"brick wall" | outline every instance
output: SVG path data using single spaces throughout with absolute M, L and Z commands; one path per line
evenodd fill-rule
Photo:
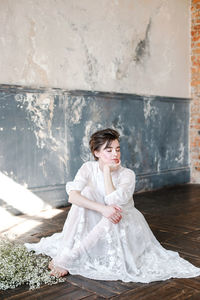
M 192 0 L 191 3 L 191 96 L 192 100 L 191 104 L 190 125 L 190 150 L 191 172 L 191 182 L 196 183 L 200 183 L 200 0 Z

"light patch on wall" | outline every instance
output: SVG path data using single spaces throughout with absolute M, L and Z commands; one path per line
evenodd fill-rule
M 3 173 L 5 175 L 11 178 L 17 182 L 17 177 L 14 173 L 13 171 L 8 172 L 4 170 Z M 25 183 L 24 181 L 23 186 L 26 187 L 26 182 Z
M 21 103 L 21 108 L 25 108 L 30 121 L 37 141 L 37 146 L 42 149 L 48 143 L 49 145 L 49 139 L 51 142 L 51 149 L 56 151 L 58 147 L 58 143 L 52 135 L 51 127 L 52 123 L 54 106 L 54 98 L 48 95 L 44 94 L 36 94 L 28 93 L 26 94 L 18 94 L 14 97 L 16 101 Z
M 157 171 L 160 172 L 161 158 L 159 157 L 156 158 Z
M 90 112 L 91 118 L 95 123 L 102 122 L 102 114 L 106 113 L 103 111 L 103 107 L 99 105 L 99 103 L 93 100 L 95 99 L 91 97 L 92 98 L 88 99 L 90 102 Z
M 47 175 L 46 168 L 46 160 L 43 160 L 42 163 L 41 161 L 39 165 L 42 167 L 43 173 L 43 174 L 46 178 L 48 174 Z
M 179 157 L 175 158 L 175 162 L 176 161 L 179 163 L 183 162 L 184 158 L 184 154 L 185 148 L 183 143 L 181 143 L 178 151 L 178 156 Z
M 19 103 L 18 107 L 25 110 L 27 114 L 27 118 L 31 125 L 29 129 L 35 134 L 37 147 L 41 149 L 45 148 L 51 151 L 55 152 L 60 161 L 66 165 L 68 158 L 68 150 L 66 146 L 66 139 L 59 136 L 58 140 L 53 134 L 52 129 L 52 124 L 54 116 L 54 95 L 49 95 L 49 93 L 44 93 L 40 94 L 34 93 L 29 93 L 25 94 L 17 94 L 14 99 Z M 79 119 L 79 113 L 78 116 L 76 111 L 72 116 L 72 122 L 77 123 Z M 46 175 L 45 164 L 43 164 L 43 174 Z
M 75 124 L 79 124 L 82 118 L 83 109 L 86 105 L 86 101 L 85 101 L 84 97 L 75 97 L 77 98 L 72 98 L 70 102 L 70 106 L 67 102 L 68 107 L 67 108 L 67 118 L 70 123 Z
M 32 215 L 36 214 L 37 212 L 42 210 L 51 208 L 51 206 L 47 204 L 41 199 L 21 185 L 16 182 L 15 181 L 4 174 L 0 172 L 0 182 L 1 186 L 0 193 L 0 199 L 2 199 L 6 204 L 11 206 L 16 209 L 25 214 Z
M 114 129 L 116 129 L 119 133 L 121 137 L 124 136 L 124 137 L 126 136 L 125 133 L 124 129 L 126 126 L 122 120 L 121 117 L 121 115 L 119 115 L 114 119 L 113 123 Z
M 135 162 L 133 166 L 134 169 L 140 168 L 141 164 L 141 163 L 143 160 L 143 152 L 141 151 L 142 147 L 142 136 L 140 131 L 135 130 L 135 128 L 131 128 L 130 130 L 130 134 L 128 136 L 128 143 L 134 150 L 133 149 L 134 156 L 134 160 Z M 127 162 L 127 165 L 131 164 L 129 163 L 131 162 Z
M 144 97 L 144 116 L 145 120 L 147 123 L 151 120 L 155 121 L 155 119 L 158 114 L 158 108 L 157 110 L 155 106 L 153 106 L 153 101 L 156 99 L 153 97 L 147 97 L 149 98 Z
M 47 73 L 43 66 L 39 63 L 36 61 L 36 45 L 35 41 L 36 35 L 36 24 L 31 18 L 30 23 L 30 29 L 28 38 L 29 42 L 29 51 L 27 52 L 27 56 L 25 60 L 23 74 L 22 73 L 23 80 L 21 80 L 22 83 L 26 83 L 28 76 L 33 82 L 35 79 L 35 78 L 39 77 L 41 81 L 44 85 L 48 85 L 49 82 Z
M 99 130 L 103 129 L 101 124 L 97 124 L 90 120 L 91 121 L 87 121 L 85 127 L 84 135 L 82 139 L 81 148 L 81 159 L 85 162 L 93 159 L 93 157 L 91 153 L 90 154 L 89 145 L 89 140 L 91 135 L 95 132 Z
M 33 131 L 36 138 L 36 143 L 39 149 L 47 148 L 49 150 L 56 152 L 58 158 L 65 164 L 68 159 L 68 155 L 65 140 L 60 137 L 57 139 L 53 136 L 52 129 L 52 124 L 54 113 L 54 97 L 44 93 L 42 94 L 30 93 L 25 94 L 17 94 L 15 97 L 16 101 L 20 103 L 20 108 L 25 109 L 27 113 L 28 119 L 31 123 L 31 130 Z M 73 115 L 75 124 L 78 121 L 77 112 Z

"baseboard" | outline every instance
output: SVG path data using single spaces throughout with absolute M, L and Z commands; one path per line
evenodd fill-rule
M 31 191 L 44 201 L 53 207 L 60 207 L 68 205 L 67 198 L 68 200 L 67 194 L 65 190 L 65 184 L 61 184 L 61 185 L 50 186 L 33 188 L 30 189 Z
M 175 169 L 167 170 L 160 171 L 155 173 L 139 174 L 136 177 L 136 187 L 135 191 L 138 192 L 142 192 L 157 189 L 168 186 L 170 186 L 187 183 L 190 182 L 190 170 L 189 165 L 185 167 Z
M 163 187 L 170 186 L 187 183 L 190 181 L 190 168 L 188 166 L 181 168 L 177 169 L 165 170 L 154 173 L 138 174 L 136 176 L 136 187 L 135 191 L 136 193 L 152 190 L 158 189 Z M 30 190 L 47 203 L 53 207 L 60 207 L 69 205 L 67 193 L 66 193 L 64 184 L 61 185 L 32 188 Z

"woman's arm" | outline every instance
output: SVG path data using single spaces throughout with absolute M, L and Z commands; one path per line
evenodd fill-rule
M 105 199 L 105 203 L 109 205 L 115 204 L 120 206 L 125 205 L 130 202 L 132 198 L 133 201 L 133 195 L 135 187 L 135 174 L 132 170 L 124 168 L 119 174 L 117 185 L 115 186 L 113 192 L 112 190 L 112 186 L 110 186 L 106 193 Z
M 106 195 L 108 195 L 114 191 L 116 190 L 113 184 L 111 174 L 111 166 L 107 165 L 104 165 L 103 167 L 103 171 L 104 179 L 105 189 Z
M 113 166 L 104 164 L 103 168 L 104 182 L 106 195 L 108 195 L 115 191 L 116 190 L 113 184 L 112 180 L 111 171 L 117 170 L 119 168 L 120 164 L 120 161 L 118 164 Z M 122 215 L 121 216 L 122 209 L 118 206 L 116 205 L 116 207 L 117 211 L 115 217 L 114 215 L 114 219 L 117 218 L 119 223 L 120 219 L 121 221 Z
M 120 213 L 118 212 L 122 210 L 116 205 L 106 205 L 90 200 L 86 197 L 82 196 L 80 191 L 77 191 L 73 190 L 69 192 L 69 202 L 78 206 L 82 207 L 96 211 L 100 213 L 105 217 L 109 219 L 112 223 L 116 224 L 120 221 L 121 217 Z

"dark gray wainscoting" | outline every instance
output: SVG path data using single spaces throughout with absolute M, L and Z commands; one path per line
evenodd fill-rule
M 165 186 L 189 182 L 190 174 L 188 153 L 189 99 L 154 96 L 86 91 L 70 91 L 59 89 L 29 88 L 20 86 L 0 85 L 0 164 L 1 172 L 32 191 L 48 203 L 54 206 L 59 206 L 67 204 L 67 197 L 65 191 L 65 185 L 66 181 L 72 180 L 77 170 L 85 160 L 92 159 L 88 147 L 89 136 L 96 130 L 108 127 L 117 128 L 121 135 L 122 161 L 123 165 L 134 170 L 137 176 L 136 191 L 152 190 Z

